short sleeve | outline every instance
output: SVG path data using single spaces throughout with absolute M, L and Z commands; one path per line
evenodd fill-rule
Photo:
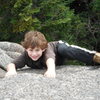
M 45 52 L 45 61 L 47 61 L 47 59 L 51 58 L 55 60 L 56 58 L 56 43 L 52 42 L 47 44 L 49 45 L 48 46 Z
M 25 66 L 26 64 L 26 51 L 24 52 L 16 59 L 11 63 L 14 63 L 16 67 L 17 68 L 21 68 Z

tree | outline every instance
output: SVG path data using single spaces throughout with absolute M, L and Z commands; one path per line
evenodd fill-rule
M 14 38 L 14 36 L 17 36 L 17 34 L 19 38 L 19 35 L 23 34 L 23 32 L 30 30 L 34 30 L 36 28 L 38 29 L 40 26 L 40 22 L 34 15 L 39 12 L 39 8 L 37 7 L 36 6 L 34 2 L 32 1 L 34 0 L 6 0 L 8 1 L 2 0 L 4 1 L 0 1 L 0 8 L 1 6 L 0 13 L 0 26 L 1 28 L 0 33 L 2 34 L 2 38 L 1 36 L 0 40 L 10 40 Z
M 49 41 L 54 40 L 62 39 L 67 41 L 70 43 L 77 44 L 82 46 L 87 47 L 98 50 L 100 50 L 100 45 L 99 47 L 100 41 L 100 39 L 97 37 L 100 37 L 100 28 L 99 30 L 100 23 L 99 18 L 100 20 L 100 15 L 99 11 L 100 5 L 100 0 L 6 0 L 0 0 L 0 36 L 1 34 L 0 40 L 3 41 L 5 40 L 10 41 L 19 42 L 21 41 L 23 36 L 25 33 L 26 32 L 30 30 L 37 30 L 43 32 L 46 36 Z

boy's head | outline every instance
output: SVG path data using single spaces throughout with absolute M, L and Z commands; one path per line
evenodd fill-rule
M 43 52 L 44 52 L 47 47 L 48 42 L 47 41 L 45 38 L 45 36 L 41 33 L 37 31 L 31 31 L 25 34 L 24 42 L 23 40 L 22 44 L 24 48 L 25 48 L 28 53 L 29 57 L 33 60 L 36 61 L 41 57 Z
M 33 48 L 38 47 L 42 49 L 43 50 L 47 48 L 47 45 L 48 43 L 45 37 L 41 32 L 35 31 L 29 31 L 29 32 L 25 34 L 24 41 L 23 40 L 22 44 L 25 49 L 30 48 L 35 49 Z

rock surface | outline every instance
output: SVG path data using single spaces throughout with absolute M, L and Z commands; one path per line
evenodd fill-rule
M 54 78 L 48 78 L 43 76 L 43 72 L 44 74 L 45 70 L 36 70 L 27 68 L 19 70 L 18 73 L 18 75 L 10 77 L 0 78 L 0 100 L 100 100 L 100 68 L 96 69 L 92 69 L 92 66 L 74 66 L 68 65 L 70 66 L 58 66 L 60 67 L 56 69 L 57 76 L 54 80 Z M 2 76 L 6 73 L 2 70 L 1 69 L 2 75 L 0 76 Z
M 24 50 L 24 48 L 19 44 L 11 42 L 3 41 L 5 42 L 0 42 L 0 68 L 2 68 L 6 70 L 6 66 L 15 59 L 19 56 L 20 56 L 20 55 Z
M 0 69 L 0 100 L 99 100 L 100 98 L 100 68 L 97 69 L 93 69 L 93 66 L 74 66 L 68 65 L 70 66 L 59 66 L 56 71 L 57 75 L 58 76 L 54 79 L 55 78 L 48 78 L 43 76 L 43 72 L 44 74 L 45 70 L 37 70 L 26 68 L 19 70 L 18 71 L 18 75 L 10 77 L 4 77 L 6 72 L 4 70 Z M 6 42 L 0 42 L 0 67 L 4 69 L 6 69 L 6 67 L 5 66 L 21 54 L 24 50 L 22 46 L 18 44 L 14 43 Z

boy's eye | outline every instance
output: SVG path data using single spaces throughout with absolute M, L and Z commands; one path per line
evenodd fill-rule
M 31 49 L 29 49 L 29 51 L 34 51 Z

